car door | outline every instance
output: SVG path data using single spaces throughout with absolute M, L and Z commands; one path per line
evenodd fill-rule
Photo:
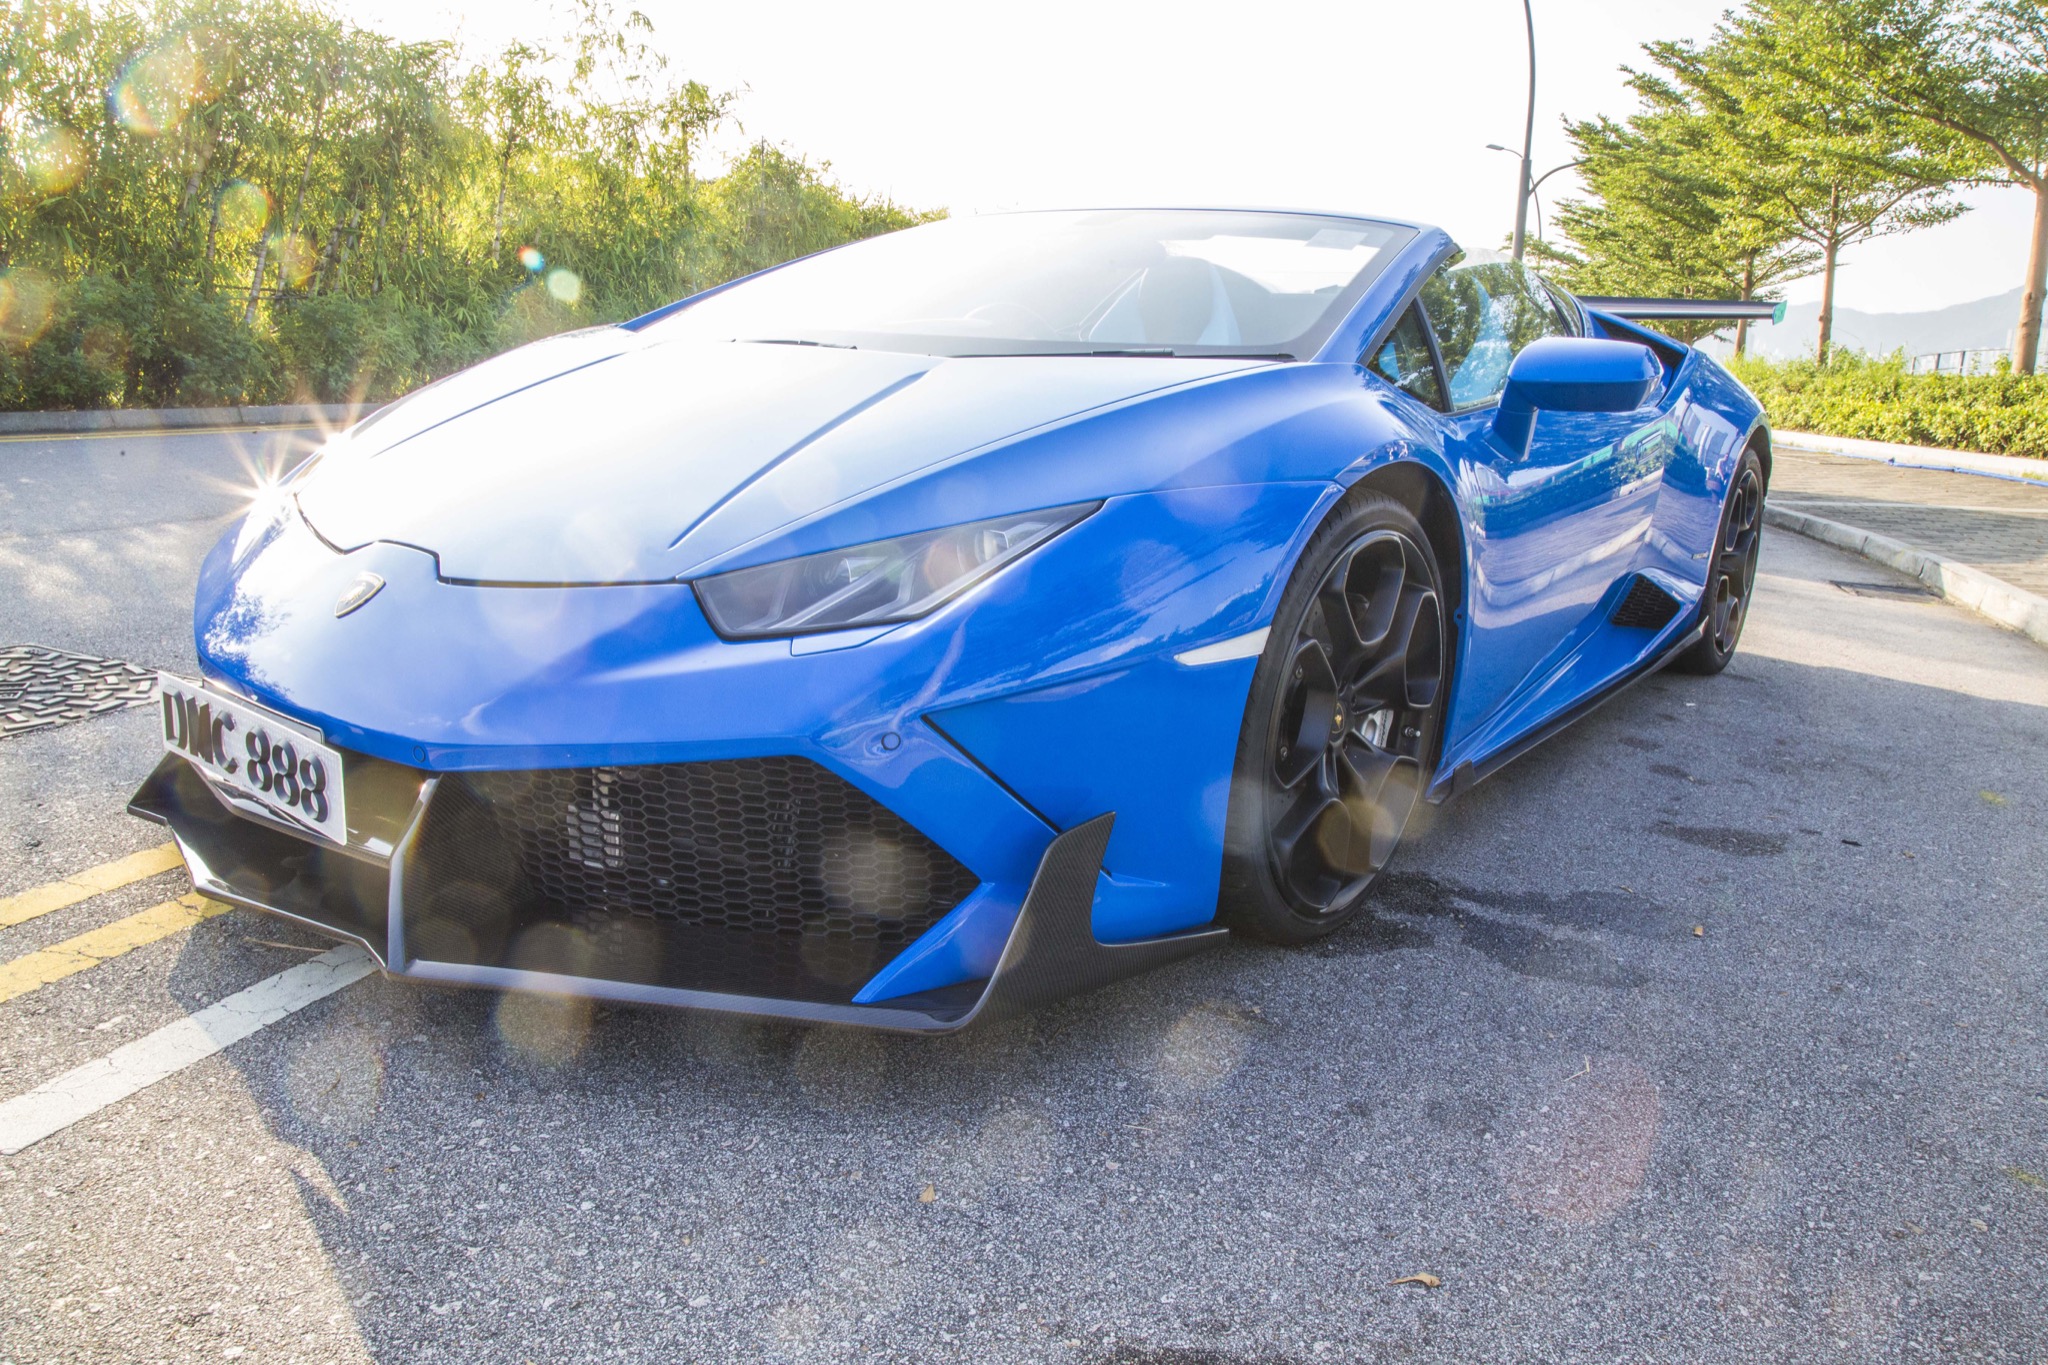
M 1622 414 L 1539 414 L 1528 455 L 1514 454 L 1493 435 L 1493 421 L 1514 355 L 1538 338 L 1576 332 L 1576 310 L 1566 311 L 1535 276 L 1513 261 L 1469 262 L 1455 258 L 1424 283 L 1418 301 L 1440 361 L 1445 452 L 1458 476 L 1473 558 L 1465 653 L 1444 752 L 1455 761 L 1478 756 L 1537 718 L 1521 714 L 1521 704 L 1598 623 L 1593 614 L 1615 583 L 1633 567 L 1648 537 L 1669 443 L 1659 393 L 1649 407 Z

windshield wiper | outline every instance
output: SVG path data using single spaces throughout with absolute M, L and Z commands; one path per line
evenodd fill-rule
M 817 347 L 840 349 L 859 349 L 850 343 L 837 343 L 798 338 L 780 338 L 762 337 L 760 338 L 735 338 L 741 342 L 751 344 L 766 344 Z

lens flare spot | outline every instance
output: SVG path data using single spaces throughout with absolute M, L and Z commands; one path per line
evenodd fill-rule
M 537 662 L 552 657 L 559 648 L 560 624 L 568 606 L 561 592 L 520 589 L 492 589 L 478 593 L 475 599 L 478 611 L 495 644 Z
M 564 1066 L 579 1056 L 588 1039 L 594 1007 L 587 998 L 521 991 L 502 994 L 496 1012 L 496 1027 L 506 1045 L 527 1059 L 549 1068 Z
M 1512 1140 L 1502 1144 L 1496 1159 L 1497 1173 L 1510 1199 L 1520 1207 L 1561 1223 L 1587 1225 L 1606 1222 L 1632 1200 L 1645 1178 L 1660 1126 L 1660 1104 L 1657 1083 L 1635 1061 L 1620 1057 L 1589 1057 L 1585 1071 L 1533 1098 L 1514 1119 Z
M 583 292 L 583 284 L 580 276 L 570 270 L 557 268 L 546 275 L 546 287 L 552 296 L 565 305 L 573 306 L 579 303 Z
M 286 286 L 294 288 L 302 287 L 310 278 L 315 264 L 316 254 L 312 245 L 301 236 L 278 234 L 272 236 L 270 249 L 272 258 L 277 264 L 281 280 Z
M 872 1033 L 818 1029 L 803 1035 L 791 1065 L 799 1086 L 808 1099 L 823 1108 L 841 1111 L 859 1110 L 879 1098 L 886 1085 L 888 1054 L 880 1037 Z
M 267 192 L 248 181 L 236 180 L 223 189 L 219 201 L 220 230 L 233 235 L 248 235 L 260 233 L 269 225 L 272 214 L 272 201 Z
M 132 59 L 109 90 L 107 100 L 110 117 L 125 130 L 140 136 L 160 136 L 178 129 L 194 109 L 216 98 L 222 90 L 233 52 L 220 33 L 205 27 L 168 34 L 160 43 Z
M 1004 1106 L 991 1116 L 978 1136 L 974 1150 L 974 1164 L 979 1174 L 991 1182 L 1042 1177 L 1052 1171 L 1059 1142 L 1058 1134 L 1046 1116 L 1030 1108 Z
M 32 268 L 22 267 L 0 273 L 0 348 L 23 350 L 34 344 L 48 327 L 57 302 L 58 286 L 53 277 Z
M 1232 1007 L 1212 1001 L 1190 1010 L 1176 1022 L 1163 1041 L 1156 1066 L 1156 1078 L 1161 1091 L 1187 1097 L 1215 1090 L 1238 1069 L 1251 1043 L 1244 1021 Z
M 530 244 L 520 248 L 517 254 L 518 260 L 523 267 L 530 272 L 539 273 L 546 265 L 545 259 L 541 252 Z
M 85 148 L 77 134 L 67 127 L 47 126 L 27 134 L 20 145 L 21 164 L 27 179 L 45 197 L 62 194 L 76 187 L 83 177 L 85 165 Z
M 288 1064 L 286 1091 L 300 1120 L 331 1132 L 360 1133 L 371 1127 L 379 1107 L 385 1075 L 383 1048 L 376 1034 L 364 1029 L 345 1026 L 311 1037 L 296 1050 Z
M 129 352 L 128 337 L 117 327 L 110 324 L 98 324 L 86 328 L 81 337 L 81 353 L 88 364 L 98 369 L 119 371 L 125 369 Z

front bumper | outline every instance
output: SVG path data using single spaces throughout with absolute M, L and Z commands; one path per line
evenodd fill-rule
M 865 852 L 843 837 L 816 844 L 797 817 L 782 848 L 740 846 L 690 865 L 688 834 L 665 828 L 657 847 L 646 839 L 646 783 L 631 769 L 607 769 L 615 794 L 643 783 L 639 798 L 614 801 L 612 814 L 560 796 L 561 774 L 493 775 L 537 779 L 551 827 L 512 846 L 505 831 L 529 827 L 502 789 L 479 791 L 461 776 L 438 776 L 351 755 L 351 786 L 370 794 L 347 848 L 317 842 L 233 806 L 195 767 L 167 755 L 132 799 L 130 812 L 168 826 L 200 892 L 363 945 L 388 973 L 426 980 L 915 1032 L 946 1032 L 1096 986 L 1198 951 L 1227 932 L 1213 927 L 1113 945 L 1098 942 L 1089 924 L 1114 817 L 1108 813 L 1060 834 L 1048 845 L 989 976 L 874 1003 L 855 1003 L 885 951 L 930 931 L 931 912 L 960 888 L 945 872 L 950 859 L 907 827 L 883 827 Z M 842 878 L 821 913 L 804 913 L 827 867 Z M 694 871 L 695 886 L 654 885 L 661 871 Z M 786 898 L 759 906 L 747 893 L 779 890 Z M 694 899 L 715 914 L 683 914 Z
M 1327 485 L 1208 486 L 1110 499 L 1096 515 L 930 616 L 889 630 L 737 643 L 716 637 L 686 583 L 491 586 L 443 580 L 432 553 L 385 542 L 337 553 L 296 516 L 229 534 L 201 570 L 194 631 L 206 683 L 292 717 L 344 753 L 351 822 L 359 790 L 388 789 L 375 824 L 341 853 L 227 808 L 206 781 L 172 764 L 138 792 L 135 811 L 173 827 L 203 890 L 365 942 L 391 972 L 494 986 L 548 981 L 590 995 L 795 1015 L 889 1006 L 897 1027 L 935 1027 L 973 1007 L 1019 934 L 1021 910 L 1047 874 L 1049 844 L 1111 811 L 1116 818 L 1075 943 L 1128 945 L 1127 963 L 1214 921 L 1232 768 L 1254 657 L 1199 661 L 1202 648 L 1251 631 L 1270 614 L 1271 585 Z M 675 767 L 795 763 L 811 766 L 869 813 L 850 828 L 893 849 L 863 863 L 838 826 L 760 836 L 753 860 L 807 859 L 802 876 L 745 898 L 800 921 L 786 933 L 715 934 L 700 921 L 717 918 L 690 889 L 707 869 L 662 838 L 640 883 L 607 870 L 607 776 Z M 570 773 L 546 817 L 521 826 L 600 866 L 506 886 L 487 846 L 454 874 L 433 880 L 438 823 L 463 793 L 507 800 L 503 784 L 552 784 Z M 866 937 L 809 933 L 813 919 L 839 914 L 834 878 L 895 877 L 904 848 L 931 896 L 841 895 L 877 923 Z M 338 617 L 333 606 L 367 573 L 385 584 L 371 603 Z M 469 894 L 472 909 L 453 914 L 429 892 Z M 728 856 L 709 871 L 748 880 L 745 861 Z

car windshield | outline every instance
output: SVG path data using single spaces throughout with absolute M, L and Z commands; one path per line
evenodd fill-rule
M 823 252 L 710 295 L 644 324 L 650 333 L 697 338 L 852 347 L 941 355 L 1255 355 L 1292 358 L 1313 354 L 1413 230 L 1352 218 L 1242 211 L 1116 210 L 1006 214 L 943 220 Z

